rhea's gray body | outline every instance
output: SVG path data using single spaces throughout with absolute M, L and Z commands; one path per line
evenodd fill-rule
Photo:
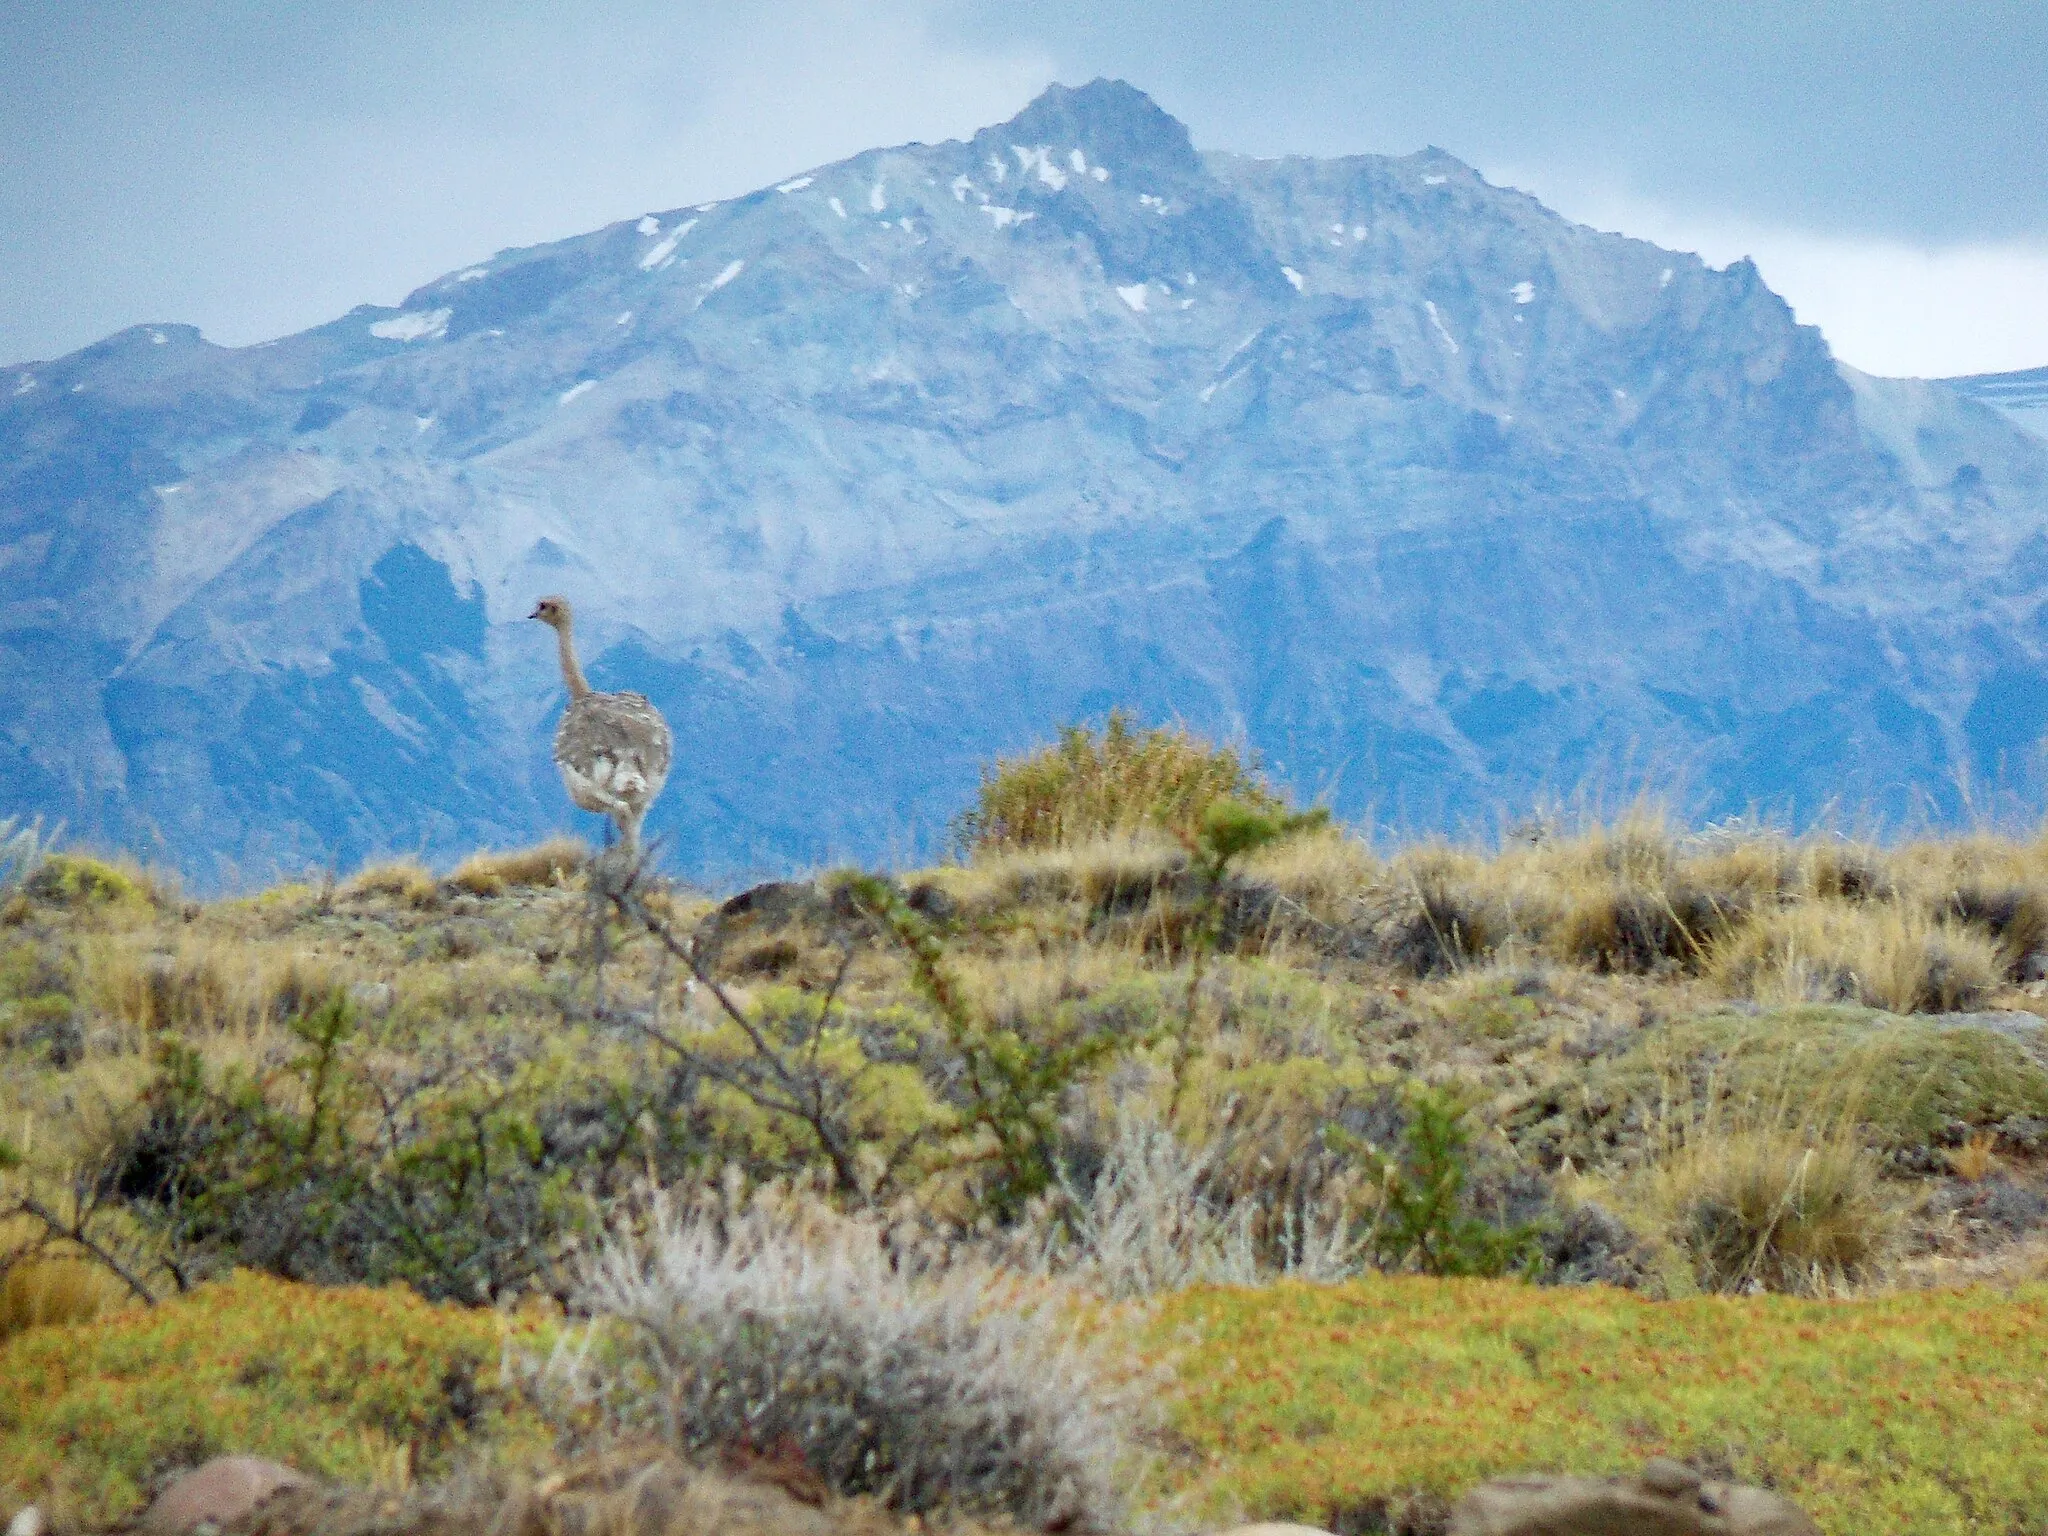
M 648 699 L 635 692 L 595 692 L 587 684 L 574 651 L 571 606 L 561 597 L 542 597 L 531 616 L 556 630 L 562 673 L 571 698 L 556 731 L 553 755 L 571 799 L 578 807 L 608 816 L 616 825 L 626 851 L 637 850 L 642 820 L 666 781 L 672 760 L 672 736 L 666 721 Z

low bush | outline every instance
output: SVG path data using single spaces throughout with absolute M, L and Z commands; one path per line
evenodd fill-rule
M 1069 1296 L 964 1260 L 919 1266 L 888 1250 L 880 1228 L 768 1191 L 741 1205 L 687 1207 L 657 1200 L 642 1229 L 620 1224 L 586 1262 L 574 1298 L 592 1318 L 535 1366 L 536 1391 L 568 1432 L 598 1443 L 649 1434 L 691 1456 L 733 1447 L 792 1448 L 837 1492 L 878 1494 L 906 1512 L 944 1508 L 1003 1515 L 1030 1529 L 1119 1529 L 1130 1502 L 1139 1398 L 1103 1334 L 1083 1334 Z
M 1541 1234 L 1533 1224 L 1489 1221 L 1475 1209 L 1469 1188 L 1473 1140 L 1467 1105 L 1453 1090 L 1413 1084 L 1400 1100 L 1405 1122 L 1390 1149 L 1362 1142 L 1359 1147 L 1380 1202 L 1366 1240 L 1380 1268 L 1397 1272 L 1410 1267 L 1430 1276 L 1500 1275 L 1516 1269 L 1532 1276 L 1542 1263 Z
M 561 1047 L 501 1034 L 479 1045 L 397 1061 L 362 1045 L 347 997 L 335 993 L 288 1022 L 288 1038 L 249 1068 L 212 1069 L 198 1051 L 174 1036 L 159 1043 L 159 1069 L 108 1155 L 105 1185 L 154 1236 L 181 1281 L 236 1265 L 329 1284 L 406 1282 L 431 1299 L 489 1300 L 557 1283 L 556 1265 L 596 1199 L 614 1194 L 649 1168 L 674 1177 L 695 1166 L 700 1153 L 687 1084 L 663 1073 L 614 1081 L 579 1064 Z
M 1267 813 L 1284 810 L 1284 802 L 1234 750 L 1204 742 L 1183 729 L 1137 728 L 1128 714 L 1114 710 L 1100 733 L 1083 726 L 1066 726 L 1056 744 L 1016 758 L 1002 760 L 984 773 L 977 801 L 954 825 L 960 847 L 976 854 L 1018 849 L 1052 847 L 1151 828 L 1192 829 L 1210 802 L 1227 797 Z
M 33 873 L 22 883 L 25 893 L 39 902 L 67 908 L 88 908 L 126 905 L 139 906 L 153 905 L 160 895 L 154 882 L 135 867 L 83 855 L 50 853 L 41 858 Z
M 1219 1202 L 1204 1186 L 1213 1155 L 1188 1151 L 1167 1127 L 1121 1113 L 1091 1181 L 1083 1188 L 1071 1176 L 1061 1179 L 1061 1201 L 1042 1217 L 1047 1227 L 1039 1241 L 1042 1257 L 1055 1270 L 1110 1300 L 1125 1300 L 1202 1283 L 1253 1285 L 1261 1278 L 1252 1229 L 1253 1205 Z

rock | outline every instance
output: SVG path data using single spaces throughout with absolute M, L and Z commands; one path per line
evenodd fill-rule
M 1269 1522 L 1237 1526 L 1219 1534 L 1219 1536 L 1331 1536 L 1321 1528 L 1281 1522 Z
M 47 1524 L 38 1506 L 29 1505 L 16 1512 L 6 1527 L 6 1536 L 43 1536 Z
M 437 1487 L 403 1490 L 303 1485 L 281 1490 L 235 1527 L 233 1536 L 438 1536 L 491 1531 L 538 1536 L 612 1532 L 646 1536 L 906 1536 L 902 1523 L 871 1499 L 842 1500 L 825 1496 L 819 1505 L 788 1490 L 788 1468 L 777 1467 L 770 1481 L 760 1481 L 755 1468 L 742 1477 L 696 1468 L 646 1447 L 627 1446 L 564 1466 L 534 1485 L 494 1472 L 480 1472 Z
M 241 1518 L 283 1489 L 310 1486 L 310 1479 L 288 1467 L 263 1458 L 241 1455 L 217 1457 L 176 1478 L 153 1500 L 138 1526 L 143 1536 L 188 1536 L 204 1527 L 217 1530 Z
M 1471 1491 L 1453 1510 L 1450 1536 L 1820 1536 L 1818 1527 L 1784 1498 L 1762 1489 L 1702 1479 L 1696 1471 L 1677 1462 L 1658 1457 L 1634 1477 L 1602 1480 L 1564 1476 L 1519 1476 L 1492 1480 Z

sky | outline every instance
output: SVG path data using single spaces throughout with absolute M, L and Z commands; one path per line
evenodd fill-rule
M 1433 143 L 1576 219 L 1726 262 L 1746 255 L 1846 361 L 1873 373 L 1934 376 L 2048 365 L 2048 4 L 2035 0 L 1272 0 L 581 0 L 293 0 L 7 0 L 0 7 L 0 361 L 54 357 L 132 323 L 184 321 L 222 344 L 244 344 L 318 324 L 364 302 L 392 304 L 416 286 L 504 247 L 564 238 L 640 212 L 733 195 L 871 147 L 956 137 L 1010 117 L 1049 82 L 1123 77 L 1188 124 L 1198 147 L 1258 154 L 1406 153 Z

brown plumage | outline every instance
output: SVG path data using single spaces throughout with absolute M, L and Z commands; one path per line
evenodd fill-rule
M 560 665 L 571 698 L 556 731 L 553 756 L 574 804 L 609 817 L 619 829 L 622 843 L 629 853 L 637 849 L 641 824 L 647 810 L 664 785 L 671 764 L 672 736 L 666 721 L 648 699 L 636 692 L 594 692 L 585 680 L 573 647 L 571 607 L 566 599 L 554 596 L 541 598 L 530 617 L 548 624 L 557 634 Z

